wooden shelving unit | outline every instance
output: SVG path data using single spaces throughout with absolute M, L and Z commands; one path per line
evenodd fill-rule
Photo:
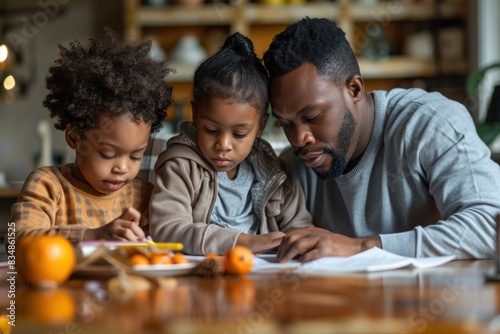
M 401 30 L 401 26 L 426 25 L 432 29 L 435 49 L 439 49 L 438 30 L 449 22 L 462 27 L 466 26 L 470 2 L 466 0 L 379 1 L 373 4 L 364 4 L 354 0 L 339 0 L 324 2 L 317 1 L 300 4 L 267 5 L 241 0 L 230 4 L 219 1 L 193 8 L 171 5 L 160 7 L 149 7 L 141 5 L 140 0 L 124 0 L 125 8 L 125 34 L 130 39 L 153 35 L 168 54 L 183 34 L 196 34 L 209 53 L 215 52 L 228 34 L 238 31 L 252 39 L 258 55 L 262 56 L 274 35 L 282 30 L 289 24 L 297 21 L 306 16 L 327 18 L 335 22 L 346 32 L 346 36 L 354 47 L 360 30 L 370 25 L 379 25 L 400 44 L 407 30 Z M 408 56 L 399 51 L 389 55 L 383 59 L 365 59 L 362 55 L 358 54 L 361 71 L 370 88 L 370 80 L 384 89 L 402 85 L 402 80 L 433 78 L 446 76 L 465 77 L 470 67 L 466 54 L 462 62 L 447 71 L 446 65 L 439 58 L 439 53 L 430 59 L 422 59 Z M 177 63 L 170 63 L 178 72 L 168 77 L 167 81 L 174 85 L 174 98 L 184 100 L 190 98 L 190 84 L 196 65 Z
M 0 187 L 0 199 L 7 198 L 15 199 L 20 194 L 21 188 L 4 188 Z

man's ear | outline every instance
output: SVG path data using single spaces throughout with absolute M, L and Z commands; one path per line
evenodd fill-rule
M 65 138 L 67 143 L 70 148 L 75 149 L 76 149 L 78 143 L 81 139 L 79 135 L 75 132 L 74 132 L 70 123 L 69 122 L 66 126 L 65 133 Z
M 356 103 L 364 98 L 364 82 L 363 78 L 359 75 L 355 75 L 346 83 L 346 87 L 349 95 L 353 102 Z
M 269 116 L 269 114 L 265 113 L 267 114 L 262 115 L 262 116 L 259 122 L 259 128 L 257 133 L 257 137 L 260 137 L 262 134 L 266 126 Z

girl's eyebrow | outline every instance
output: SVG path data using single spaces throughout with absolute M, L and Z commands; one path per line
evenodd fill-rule
M 245 127 L 246 128 L 251 126 L 251 124 L 247 123 L 239 123 L 234 125 L 233 124 L 232 128 L 243 127 Z M 206 119 L 212 122 L 218 124 L 216 125 L 220 125 L 220 123 L 208 116 L 203 116 L 200 118 Z
M 102 141 L 104 142 L 100 142 L 99 145 L 104 145 L 112 147 L 112 148 L 118 150 L 122 150 L 120 149 L 122 148 L 117 145 L 108 142 Z M 134 152 L 132 153 L 143 151 L 147 149 L 147 145 L 146 145 L 142 147 L 131 152 Z

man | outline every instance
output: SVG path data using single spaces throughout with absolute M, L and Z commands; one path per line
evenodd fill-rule
M 495 248 L 495 217 L 500 211 L 500 167 L 490 159 L 490 151 L 477 135 L 472 119 L 465 107 L 437 93 L 428 93 L 419 89 L 365 92 L 357 61 L 345 37 L 344 32 L 328 20 L 306 18 L 288 27 L 275 37 L 263 59 L 270 74 L 270 100 L 273 113 L 280 122 L 292 147 L 281 154 L 291 172 L 299 178 L 305 194 L 308 208 L 313 216 L 316 227 L 293 231 L 286 236 L 278 251 L 279 260 L 287 261 L 297 256 L 300 261 L 308 261 L 325 256 L 350 256 L 375 246 L 397 254 L 414 257 L 455 255 L 457 259 L 480 258 L 491 258 Z

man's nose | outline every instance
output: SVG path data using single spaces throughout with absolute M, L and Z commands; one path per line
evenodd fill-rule
M 313 135 L 309 128 L 307 127 L 301 126 L 303 127 L 296 127 L 296 128 L 291 137 L 292 138 L 288 137 L 291 144 L 295 147 L 305 147 L 305 146 L 313 144 L 315 140 Z

